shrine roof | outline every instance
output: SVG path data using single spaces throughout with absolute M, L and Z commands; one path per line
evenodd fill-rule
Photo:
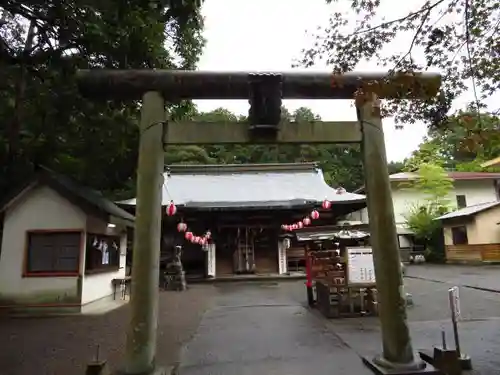
M 325 198 L 336 204 L 365 203 L 365 195 L 345 192 L 337 195 L 337 190 L 331 187 L 325 182 L 322 171 L 315 163 L 285 163 L 279 164 L 196 165 L 176 165 L 170 166 L 164 174 L 165 182 L 163 186 L 163 193 L 162 204 L 167 205 L 171 200 L 178 206 L 183 206 L 190 208 L 288 208 L 320 204 Z M 118 203 L 126 205 L 135 205 L 135 198 Z

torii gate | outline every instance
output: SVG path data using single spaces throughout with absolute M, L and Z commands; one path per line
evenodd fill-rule
M 86 70 L 78 72 L 78 85 L 85 96 L 95 99 L 142 99 L 137 189 L 136 223 L 134 245 L 135 256 L 132 272 L 131 318 L 128 330 L 124 373 L 130 375 L 163 373 L 155 366 L 158 305 L 158 282 L 161 225 L 161 203 L 165 145 L 244 143 L 361 143 L 362 147 L 370 227 L 377 287 L 383 347 L 383 353 L 373 359 L 363 360 L 375 373 L 428 373 L 433 371 L 415 357 L 406 319 L 405 298 L 389 179 L 379 99 L 421 99 L 436 95 L 441 83 L 440 74 L 419 73 L 407 74 L 350 73 L 335 76 L 329 73 L 294 72 L 280 73 L 224 72 L 151 70 Z M 225 123 L 167 122 L 165 101 L 174 102 L 185 99 L 249 99 L 249 88 L 257 89 L 260 95 L 270 88 L 274 96 L 264 95 L 264 101 L 271 100 L 274 107 L 281 104 L 281 98 L 306 99 L 355 99 L 358 122 L 323 122 L 307 124 L 285 123 L 266 125 L 239 123 Z

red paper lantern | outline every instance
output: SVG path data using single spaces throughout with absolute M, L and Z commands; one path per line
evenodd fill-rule
M 200 238 L 199 242 L 200 246 L 201 244 L 202 246 L 207 244 L 207 239 L 205 238 Z
M 166 210 L 166 214 L 169 216 L 174 216 L 176 214 L 177 210 L 177 209 L 173 201 L 173 199 L 167 206 Z
M 189 241 L 193 241 L 192 240 L 194 236 L 193 233 L 188 231 L 188 232 L 185 233 L 185 239 Z
M 207 230 L 206 234 L 205 232 L 205 237 L 206 239 L 210 239 L 211 237 L 211 231 L 209 230 Z
M 311 219 L 315 220 L 319 218 L 319 216 L 320 216 L 318 211 L 314 210 L 313 210 L 310 215 Z
M 336 194 L 344 194 L 346 191 L 344 188 L 340 187 L 336 189 Z
M 298 225 L 296 224 L 294 224 L 290 227 L 292 227 L 292 230 L 297 230 L 298 229 Z
M 301 221 L 296 224 L 299 230 L 300 229 L 304 227 L 302 226 L 304 226 L 302 222 Z
M 322 204 L 322 208 L 326 210 L 331 208 L 331 204 L 332 205 L 330 201 L 326 200 L 324 200 Z
M 178 222 L 177 228 L 178 232 L 185 232 L 187 229 L 187 224 L 183 223 L 185 222 L 180 222 L 179 224 Z
M 304 226 L 307 226 L 311 224 L 311 219 L 309 217 L 305 217 L 302 222 Z

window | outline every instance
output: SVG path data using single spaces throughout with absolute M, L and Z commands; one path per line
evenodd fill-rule
M 467 207 L 466 198 L 466 196 L 464 195 L 457 195 L 456 198 L 457 205 L 458 209 L 461 209 Z
M 452 236 L 453 244 L 456 245 L 463 245 L 468 244 L 467 229 L 465 226 L 456 226 L 458 227 L 453 227 L 451 228 L 452 232 Z
M 27 276 L 55 275 L 64 276 L 74 276 L 79 274 L 80 255 L 82 232 L 27 232 L 27 248 L 25 274 Z
M 86 273 L 100 272 L 113 271 L 119 268 L 120 254 L 120 238 L 121 237 L 87 233 L 86 253 L 85 266 Z

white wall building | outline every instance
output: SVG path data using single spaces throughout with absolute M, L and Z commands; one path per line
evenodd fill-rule
M 42 169 L 33 180 L 28 183 L 6 202 L 0 209 L 3 216 L 3 230 L 0 252 L 0 309 L 19 311 L 81 311 L 82 307 L 92 302 L 111 296 L 114 292 L 113 279 L 121 279 L 125 277 L 125 270 L 127 239 L 127 228 L 133 225 L 134 217 L 94 191 L 78 185 L 65 177 L 57 175 L 49 170 Z
M 457 209 L 483 203 L 495 201 L 499 200 L 499 187 L 500 173 L 472 172 L 448 172 L 448 176 L 452 179 L 454 188 L 450 193 L 449 200 Z M 411 247 L 412 243 L 410 237 L 411 232 L 406 227 L 406 221 L 405 217 L 411 208 L 413 206 L 424 201 L 425 197 L 422 193 L 404 186 L 404 183 L 413 180 L 419 176 L 415 173 L 402 172 L 390 175 L 394 213 L 400 245 L 401 248 Z M 349 215 L 346 219 L 368 223 L 368 212 L 366 208 Z M 364 188 L 360 188 L 356 192 L 364 192 Z

